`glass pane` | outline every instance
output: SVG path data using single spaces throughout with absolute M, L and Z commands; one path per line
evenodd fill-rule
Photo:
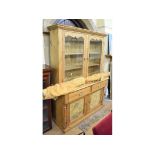
M 72 121 L 78 118 L 83 115 L 84 111 L 84 99 L 83 98 L 81 99 L 76 101 L 70 104 L 70 121 Z
M 84 47 L 84 39 L 81 37 L 77 38 L 77 37 L 66 36 L 68 37 L 65 37 L 65 79 L 63 80 L 67 81 L 84 75 L 82 75 L 83 73 L 83 63 Z
M 88 74 L 89 76 L 93 74 L 99 73 L 100 71 L 100 63 L 101 59 L 102 47 L 102 41 L 95 40 L 91 40 L 90 42 L 90 46 L 89 59 Z
M 88 73 L 89 77 L 90 76 L 94 74 L 100 73 L 100 68 L 97 66 L 89 66 Z
M 90 110 L 92 110 L 99 105 L 100 101 L 101 94 L 101 90 L 98 90 L 100 91 L 96 91 L 95 93 L 92 93 L 90 97 L 91 97 L 90 106 Z

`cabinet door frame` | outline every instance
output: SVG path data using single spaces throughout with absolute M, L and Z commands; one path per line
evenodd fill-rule
M 84 41 L 84 46 L 83 57 L 83 61 L 82 74 L 84 74 L 80 76 L 82 77 L 86 77 L 86 72 L 85 67 L 86 69 L 86 63 L 85 65 L 86 61 L 86 55 L 87 57 L 86 48 L 86 42 L 87 44 L 86 39 L 86 35 L 82 33 L 78 32 L 70 31 L 63 30 L 62 45 L 62 59 L 60 58 L 62 61 L 63 66 L 62 67 L 62 73 L 63 71 L 62 76 L 63 76 L 62 79 L 63 79 L 62 82 L 66 81 L 65 80 L 65 67 L 64 69 L 65 65 L 65 37 L 68 36 L 79 38 L 82 37 Z
M 87 107 L 88 109 L 88 113 L 91 113 L 92 112 L 99 107 L 103 105 L 102 101 L 103 103 L 104 92 L 104 88 L 100 89 L 99 89 L 93 92 L 89 95 L 89 105 Z M 92 109 L 90 109 L 91 95 L 96 92 L 98 91 L 101 91 L 100 96 L 99 102 L 98 102 L 97 106 Z
M 68 123 L 66 124 L 71 125 L 77 122 L 78 121 L 82 120 L 82 119 L 87 113 L 87 107 L 88 103 L 89 95 L 87 95 L 81 98 L 77 98 L 79 99 L 73 101 L 68 104 L 68 110 L 67 115 L 68 113 L 67 117 Z M 75 102 L 81 99 L 84 99 L 83 113 L 83 115 L 79 117 L 78 117 L 72 121 L 70 119 L 70 112 L 71 114 L 70 109 L 70 105 Z
M 103 68 L 104 56 L 104 37 L 95 35 L 88 35 L 87 38 L 87 49 L 86 47 L 87 51 L 87 62 L 86 71 L 87 75 L 85 76 L 89 76 L 88 72 L 89 70 L 89 60 L 90 46 L 90 41 L 93 40 L 99 40 L 100 41 L 101 39 L 102 43 L 102 48 L 100 56 L 100 72 L 104 72 L 103 71 L 104 66 Z

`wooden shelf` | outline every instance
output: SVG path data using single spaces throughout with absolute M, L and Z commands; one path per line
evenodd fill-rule
M 88 73 L 90 77 L 91 75 L 99 73 L 100 72 L 89 72 L 90 73 Z
M 83 55 L 83 53 L 79 52 L 75 53 L 65 53 L 65 57 L 66 56 L 74 55 L 72 56 L 76 55 L 74 56 L 79 55 Z
M 78 66 L 70 67 L 71 66 L 67 67 L 66 66 L 65 71 L 71 70 L 82 69 L 82 66 Z
M 90 64 L 89 67 L 98 66 L 100 66 L 100 64 Z
M 89 54 L 100 54 L 102 53 L 96 52 L 89 52 Z
M 72 77 L 68 78 L 70 77 L 66 78 L 65 79 L 64 81 L 68 81 L 73 79 L 81 77 L 82 76 L 74 76 Z
M 73 44 L 77 43 L 84 44 L 84 40 L 80 40 L 73 38 L 71 40 L 69 39 L 70 40 L 66 39 L 66 36 L 65 38 L 65 43 L 72 43 L 70 44 L 74 43 Z

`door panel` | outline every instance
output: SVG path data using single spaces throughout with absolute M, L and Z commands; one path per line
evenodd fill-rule
M 70 122 L 71 122 L 75 120 L 84 115 L 84 98 L 80 99 L 76 101 L 71 103 L 70 106 Z
M 101 69 L 101 61 L 102 61 L 101 59 L 103 55 L 102 56 L 103 50 L 103 42 L 102 38 L 100 38 L 94 37 L 93 39 L 93 36 L 89 38 L 88 45 L 89 43 L 88 47 L 89 45 L 88 54 L 88 76 L 90 76 L 97 73 L 100 73 Z
M 101 90 L 103 89 L 99 90 L 95 92 L 90 95 L 90 111 L 91 111 L 95 108 L 100 105 L 101 97 Z
M 85 38 L 83 34 L 77 33 L 72 33 L 66 32 L 68 33 L 64 33 L 64 81 L 72 80 L 73 79 L 84 76 L 84 69 L 85 63 L 84 65 L 85 47 Z

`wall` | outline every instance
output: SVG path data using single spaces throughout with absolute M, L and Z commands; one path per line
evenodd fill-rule
M 103 19 L 105 20 L 101 19 L 95 19 L 96 29 L 96 31 L 100 32 L 103 33 L 101 32 L 106 33 L 112 33 L 112 20 L 110 19 Z M 104 57 L 104 71 L 109 71 L 109 69 L 110 59 L 106 57 Z M 108 37 L 105 37 L 105 55 L 109 53 L 107 53 L 108 51 Z
M 105 20 L 101 19 L 96 19 L 96 23 L 97 31 L 101 32 L 112 33 L 112 20 L 110 19 L 103 19 Z
M 110 34 L 112 34 L 112 20 L 108 19 L 103 20 L 101 19 L 97 19 L 95 20 L 96 26 L 96 30 L 99 32 L 104 32 Z M 112 62 L 110 58 L 111 57 L 107 57 L 105 56 L 104 59 L 104 71 L 109 71 L 109 65 L 110 67 L 110 81 L 109 81 L 110 83 L 108 85 L 108 89 L 106 89 L 106 97 L 110 98 L 111 100 L 112 98 Z M 107 53 L 108 49 L 108 38 L 105 38 L 105 55 L 107 54 L 109 53 Z M 112 52 L 111 53 L 112 55 Z

